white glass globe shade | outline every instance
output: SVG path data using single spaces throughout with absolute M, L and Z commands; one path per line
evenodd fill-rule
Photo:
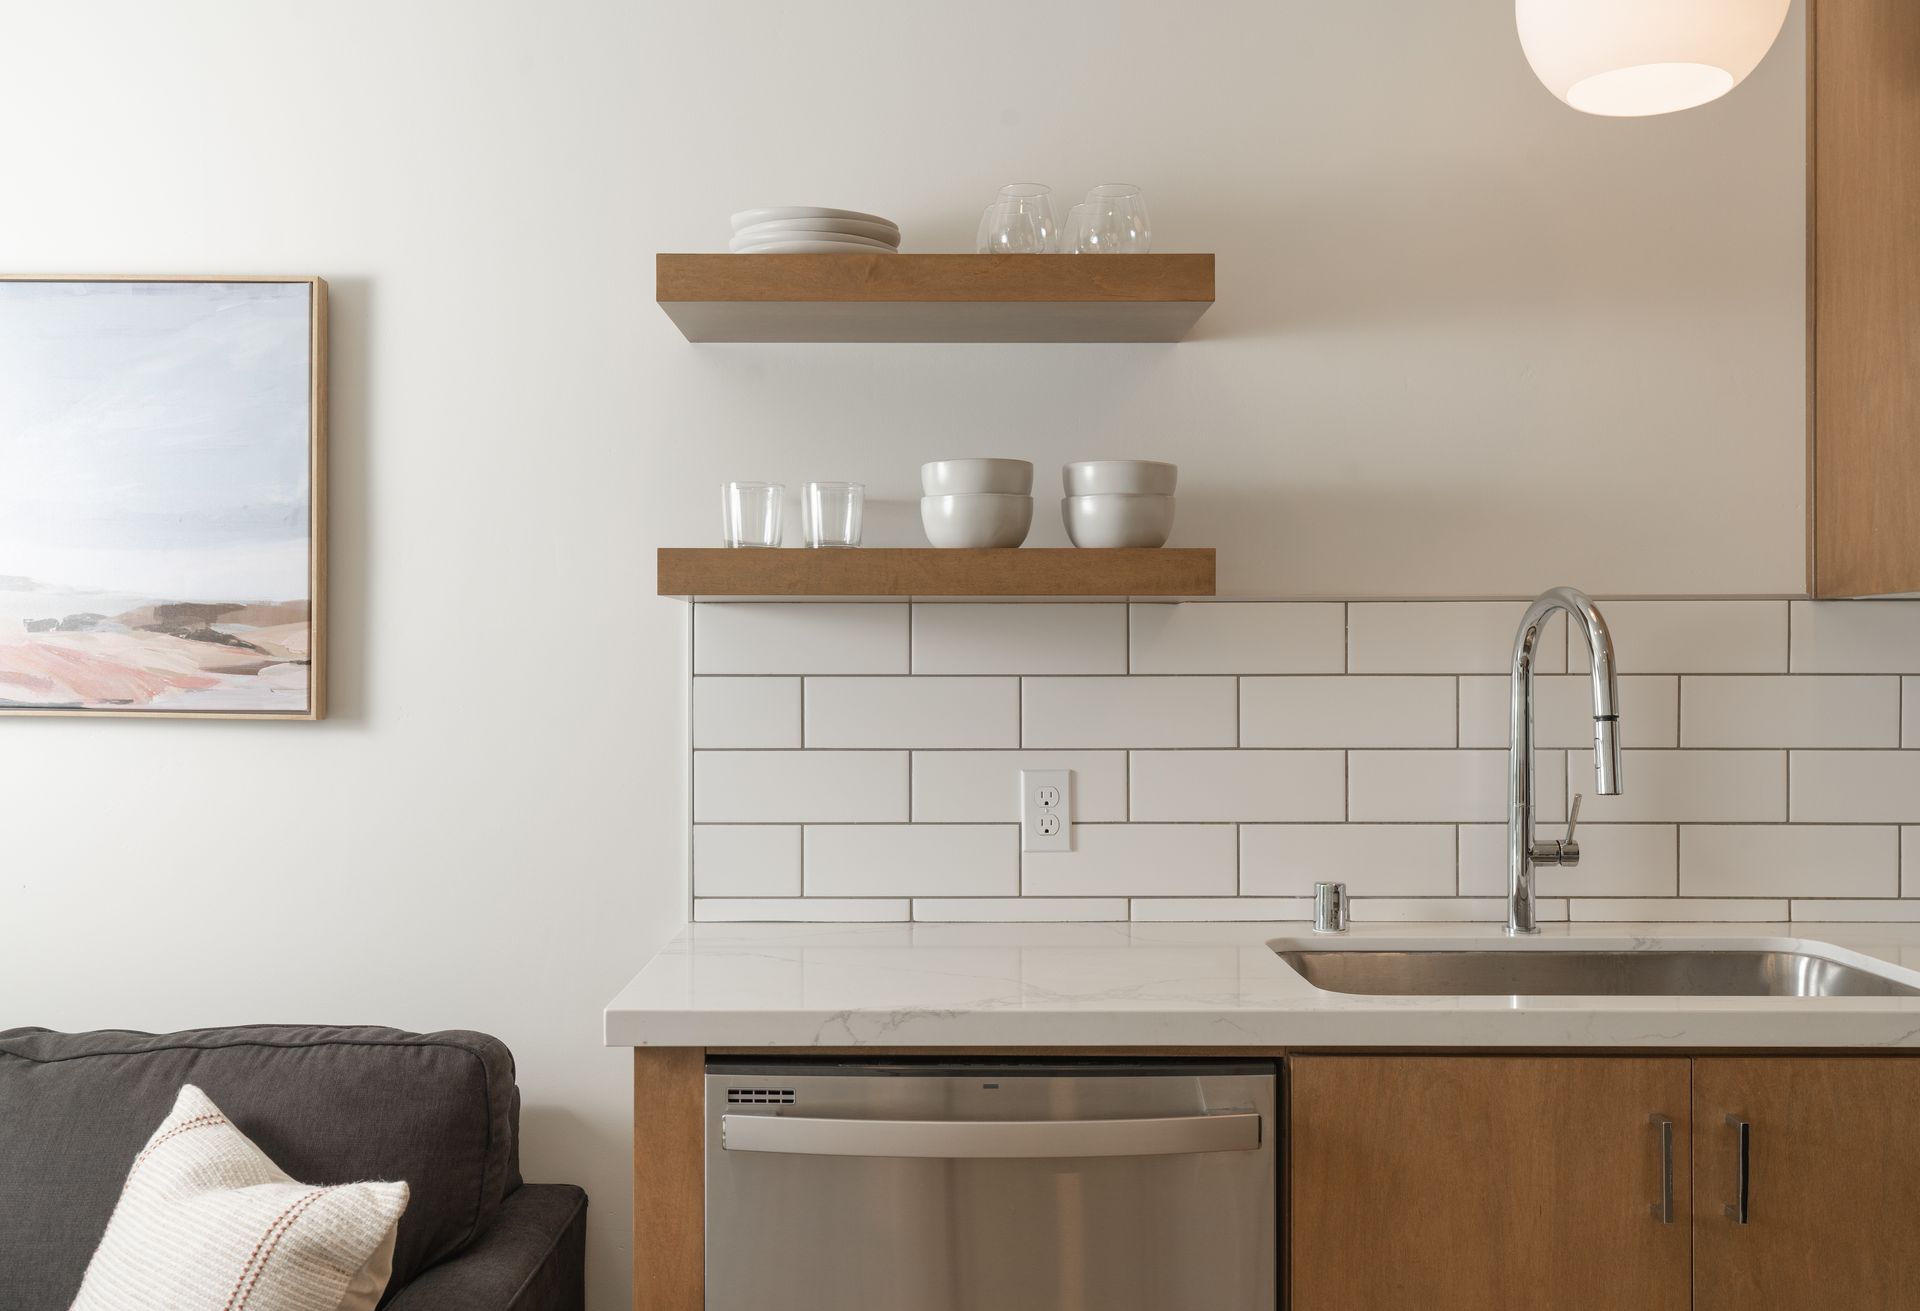
M 1760 63 L 1780 32 L 1791 0 L 1516 0 L 1516 21 L 1523 50 L 1536 75 L 1555 96 L 1579 111 L 1606 116 L 1645 116 L 1687 109 L 1718 98 L 1740 83 Z

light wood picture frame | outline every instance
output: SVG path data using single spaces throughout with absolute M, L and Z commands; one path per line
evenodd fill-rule
M 0 715 L 318 721 L 326 712 L 327 285 L 320 277 L 0 274 Z

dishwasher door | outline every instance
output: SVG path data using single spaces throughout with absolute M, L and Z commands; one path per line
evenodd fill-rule
M 1277 1304 L 1276 1071 L 1272 1063 L 884 1064 L 714 1062 L 706 1077 L 706 1309 L 722 1311 L 1271 1311 Z

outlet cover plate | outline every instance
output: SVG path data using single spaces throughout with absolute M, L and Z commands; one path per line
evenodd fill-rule
M 1072 851 L 1072 810 L 1071 769 L 1020 770 L 1022 850 L 1026 852 Z

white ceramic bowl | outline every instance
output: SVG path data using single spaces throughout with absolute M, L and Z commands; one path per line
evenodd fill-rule
M 892 247 L 899 247 L 902 238 L 900 230 L 891 224 L 856 219 L 807 218 L 766 221 L 738 229 L 734 238 L 736 242 L 772 239 L 778 234 L 803 233 L 817 233 L 829 235 L 856 235 L 880 241 Z
M 1175 498 L 1169 495 L 1119 494 L 1097 494 L 1065 497 L 1062 502 L 1063 519 L 1069 538 L 1077 548 L 1131 548 L 1164 546 L 1174 522 Z
M 921 505 L 923 527 L 931 545 L 942 548 L 1012 548 L 1023 544 L 1031 526 L 1033 503 L 1032 496 L 1004 494 L 961 494 L 922 497 Z
M 732 214 L 732 226 L 737 231 L 762 223 L 803 219 L 842 219 L 872 223 L 898 230 L 898 225 L 885 217 L 863 212 L 832 208 L 800 206 L 782 206 L 746 210 Z
M 932 496 L 984 493 L 1030 495 L 1032 491 L 1033 465 L 1029 461 L 1013 459 L 972 458 L 928 462 L 922 466 L 923 495 Z
M 1063 490 L 1068 497 L 1116 494 L 1145 495 L 1172 495 L 1176 489 L 1178 469 L 1176 465 L 1164 462 L 1139 460 L 1100 460 L 1069 463 L 1063 467 Z

